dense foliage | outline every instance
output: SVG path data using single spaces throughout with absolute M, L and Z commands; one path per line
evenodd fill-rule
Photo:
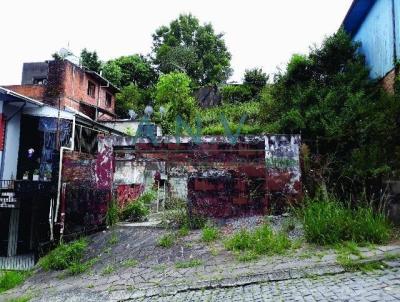
M 138 86 L 134 84 L 130 84 L 130 85 L 123 87 L 120 92 L 116 94 L 116 114 L 121 117 L 128 117 L 129 110 L 134 110 L 137 115 L 143 115 L 144 110 L 146 106 L 151 103 L 151 95 L 152 89 L 142 89 L 138 87 Z
M 228 51 L 222 36 L 224 35 L 215 33 L 211 24 L 207 24 L 201 25 L 197 18 L 190 14 L 188 15 L 181 15 L 167 26 L 161 26 L 153 35 L 153 50 L 154 62 L 162 73 L 168 73 L 176 71 L 185 73 L 192 79 L 193 83 L 199 85 L 218 84 L 226 81 L 231 74 L 230 63 L 231 56 Z
M 78 273 L 84 270 L 82 265 L 82 261 L 85 252 L 88 246 L 88 241 L 85 239 L 80 239 L 66 244 L 62 243 L 57 247 L 51 251 L 45 256 L 39 260 L 39 266 L 46 270 L 62 270 L 67 269 L 72 274 Z
M 95 72 L 100 73 L 102 63 L 101 62 L 98 57 L 98 55 L 96 51 L 91 52 L 84 48 L 81 52 L 80 56 L 81 64 L 88 69 Z
M 358 47 L 343 30 L 326 39 L 320 48 L 313 48 L 308 56 L 294 55 L 288 65 L 286 71 L 275 76 L 275 82 L 263 97 L 262 122 L 272 131 L 282 133 L 301 133 L 304 142 L 310 146 L 311 153 L 330 159 L 330 168 L 323 176 L 334 180 L 329 184 L 347 188 L 364 187 L 368 188 L 380 178 L 388 174 L 397 163 L 395 153 L 399 140 L 398 123 L 400 104 L 396 99 L 383 92 L 379 85 L 370 79 L 363 56 L 359 54 Z
M 350 241 L 363 244 L 368 243 L 373 243 L 380 244 L 385 243 L 390 239 L 391 231 L 390 225 L 383 214 L 374 212 L 371 207 L 362 205 L 354 209 L 343 206 L 339 201 L 331 197 L 326 200 L 322 200 L 317 199 L 305 201 L 305 205 L 301 213 L 306 239 L 310 242 L 322 245 L 331 244 L 342 243 L 346 241 Z
M 103 68 L 103 76 L 108 79 L 114 84 L 119 87 L 124 87 L 133 84 L 137 86 L 141 89 L 151 87 L 157 80 L 157 74 L 153 67 L 151 63 L 147 58 L 142 55 L 136 55 L 127 56 L 123 56 L 113 60 L 106 62 Z
M 260 68 L 252 68 L 254 69 L 249 69 L 245 71 L 243 85 L 244 86 L 249 88 L 252 94 L 252 97 L 256 97 L 262 90 L 266 85 L 269 78 L 269 76 Z
M 196 110 L 198 106 L 191 94 L 190 83 L 191 85 L 191 80 L 185 73 L 174 72 L 161 76 L 156 86 L 155 95 L 156 106 L 158 109 L 162 106 L 165 110 L 165 112 L 159 120 L 164 130 L 171 134 L 175 129 L 176 120 L 178 116 L 182 118 L 182 120 L 188 122 L 194 120 Z
M 160 124 L 166 134 L 175 133 L 177 115 L 193 128 L 199 125 L 197 117 L 201 117 L 202 134 L 224 134 L 227 130 L 244 134 L 277 133 L 301 133 L 303 142 L 304 175 L 303 182 L 311 196 L 318 186 L 329 187 L 346 198 L 359 199 L 361 191 L 371 195 L 381 188 L 383 178 L 399 175 L 400 133 L 398 129 L 400 118 L 400 101 L 398 96 L 392 96 L 385 93 L 377 82 L 370 79 L 364 58 L 358 51 L 359 46 L 342 30 L 327 38 L 320 47 L 314 46 L 307 55 L 294 55 L 284 70 L 275 75 L 271 82 L 262 69 L 254 68 L 245 71 L 243 84 L 222 85 L 230 74 L 230 55 L 221 34 L 216 34 L 210 24 L 201 25 L 198 19 L 190 15 L 182 15 L 167 26 L 160 27 L 153 36 L 153 50 L 151 59 L 141 55 L 125 56 L 107 62 L 103 67 L 103 75 L 123 90 L 117 96 L 117 113 L 126 118 L 128 110 L 132 109 L 141 117 L 145 107 L 150 104 L 155 107 L 154 121 Z M 193 97 L 195 86 L 219 84 L 223 104 L 217 107 L 205 109 L 198 114 L 199 107 Z M 95 54 L 86 53 L 89 62 Z

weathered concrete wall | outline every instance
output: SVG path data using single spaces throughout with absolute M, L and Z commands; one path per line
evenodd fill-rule
M 203 137 L 198 145 L 190 138 L 184 137 L 178 143 L 174 137 L 166 137 L 158 138 L 157 144 L 153 144 L 147 139 L 140 139 L 135 142 L 132 138 L 117 138 L 111 139 L 115 149 L 116 168 L 114 177 L 116 192 L 119 200 L 125 201 L 121 195 L 126 196 L 125 189 L 127 185 L 135 186 L 143 184 L 144 189 L 154 187 L 154 183 L 165 183 L 170 198 L 187 199 L 194 211 L 213 217 L 228 217 L 275 211 L 280 211 L 289 202 L 293 202 L 302 196 L 301 190 L 299 154 L 300 136 L 296 135 L 272 135 L 266 136 L 239 137 L 236 143 L 232 144 L 228 138 L 222 137 Z
M 112 197 L 113 165 L 113 157 L 111 145 L 101 144 L 101 148 L 96 156 L 74 152 L 65 152 L 63 160 L 62 179 L 62 183 L 65 187 L 61 202 L 62 204 L 61 209 L 65 210 L 65 229 L 64 234 L 68 234 L 95 229 L 105 224 L 105 216 L 108 204 Z

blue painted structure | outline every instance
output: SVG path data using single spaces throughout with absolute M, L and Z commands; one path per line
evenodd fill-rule
M 352 5 L 343 22 L 343 27 L 352 37 L 354 41 L 361 42 L 361 46 L 360 51 L 365 55 L 367 63 L 371 70 L 370 74 L 372 78 L 379 78 L 384 77 L 395 68 L 395 62 L 399 59 L 400 49 L 400 0 L 354 0 Z

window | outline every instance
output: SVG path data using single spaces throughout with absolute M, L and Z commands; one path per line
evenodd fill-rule
M 94 98 L 95 96 L 96 86 L 93 82 L 89 81 L 88 80 L 88 85 L 87 94 L 90 96 Z
M 47 83 L 47 78 L 34 78 L 33 80 L 33 84 L 36 85 L 46 85 Z
M 106 93 L 105 101 L 106 107 L 111 107 L 112 105 L 112 95 L 106 92 Z

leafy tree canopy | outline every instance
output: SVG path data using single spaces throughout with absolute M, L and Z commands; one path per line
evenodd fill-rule
M 157 78 L 157 74 L 150 62 L 147 58 L 142 55 L 135 55 L 128 56 L 123 56 L 113 60 L 108 61 L 103 68 L 103 76 L 109 80 L 114 84 L 120 87 L 129 86 L 131 83 L 142 89 L 147 88 L 151 86 L 156 82 Z
M 392 97 L 383 92 L 379 85 L 369 78 L 369 71 L 365 64 L 365 59 L 358 51 L 359 44 L 353 42 L 349 36 L 342 29 L 335 34 L 329 37 L 324 41 L 321 47 L 312 49 L 309 55 L 294 55 L 288 65 L 286 71 L 275 76 L 275 82 L 263 96 L 263 106 L 262 115 L 263 121 L 271 132 L 288 133 L 301 133 L 303 138 L 311 147 L 313 152 L 334 158 L 334 164 L 332 168 L 335 173 L 334 179 L 349 179 L 362 181 L 386 175 L 395 164 L 396 157 L 393 153 L 397 147 L 399 138 L 397 120 L 400 112 L 399 103 Z
M 156 86 L 154 95 L 157 109 L 158 109 L 162 106 L 165 110 L 164 116 L 160 116 L 160 120 L 164 130 L 168 133 L 172 133 L 175 128 L 175 122 L 177 117 L 180 116 L 185 121 L 189 123 L 194 120 L 194 116 L 197 108 L 197 104 L 192 96 L 191 85 L 191 80 L 185 73 L 173 72 L 162 76 L 161 76 Z
M 269 76 L 261 69 L 263 68 L 255 68 L 246 70 L 245 69 L 244 80 L 243 84 L 249 87 L 252 93 L 253 97 L 259 94 L 261 90 L 265 87 L 269 78 Z
M 222 34 L 215 33 L 211 24 L 200 25 L 199 20 L 190 14 L 188 15 L 181 15 L 167 26 L 160 27 L 153 35 L 153 50 L 154 62 L 162 73 L 169 73 L 175 71 L 186 73 L 196 85 L 206 85 L 222 83 L 226 81 L 231 73 L 230 63 L 231 55 L 228 51 Z
M 150 97 L 151 90 L 142 89 L 134 84 L 131 84 L 122 88 L 121 87 L 121 92 L 116 94 L 116 114 L 121 117 L 127 118 L 129 110 L 133 110 L 137 113 L 139 117 L 143 115 L 144 110 L 146 106 L 151 103 L 151 95 Z
M 85 67 L 92 71 L 99 73 L 100 73 L 102 63 L 101 62 L 99 59 L 96 51 L 91 52 L 84 48 L 81 52 L 80 56 L 81 64 Z

